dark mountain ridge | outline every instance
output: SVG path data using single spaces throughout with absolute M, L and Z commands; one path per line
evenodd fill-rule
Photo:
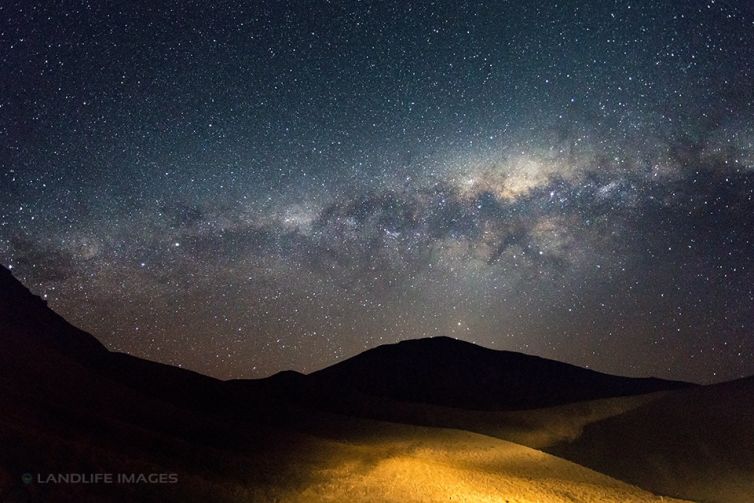
M 237 415 L 273 402 L 279 404 L 290 399 L 297 403 L 337 405 L 336 409 L 348 412 L 350 403 L 368 397 L 480 410 L 509 410 L 542 407 L 589 399 L 640 394 L 686 387 L 687 383 L 650 378 L 630 378 L 608 375 L 555 361 L 508 351 L 497 351 L 446 337 L 411 340 L 377 347 L 340 363 L 309 375 L 285 371 L 265 379 L 222 381 L 187 370 L 107 350 L 96 338 L 70 324 L 51 310 L 43 300 L 32 294 L 5 268 L 0 268 L 0 341 L 2 353 L 11 360 L 6 365 L 19 366 L 17 358 L 11 355 L 26 354 L 21 370 L 35 366 L 34 356 L 57 354 L 74 361 L 96 374 L 134 389 L 146 395 L 186 407 Z
M 564 363 L 526 354 L 488 349 L 471 343 L 447 337 L 436 337 L 425 339 L 408 340 L 375 348 L 307 376 L 321 387 L 349 388 L 368 395 L 399 401 L 422 403 L 467 409 L 488 410 L 509 410 L 539 408 L 579 401 L 619 396 L 627 396 L 688 387 L 688 383 L 652 378 L 632 378 L 610 375 Z
M 0 340 L 5 349 L 22 345 L 29 347 L 43 345 L 75 359 L 94 358 L 107 352 L 106 348 L 93 336 L 75 327 L 49 308 L 44 300 L 30 292 L 4 267 L 0 267 Z

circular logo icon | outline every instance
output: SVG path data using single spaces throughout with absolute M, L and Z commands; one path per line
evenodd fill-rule
M 21 478 L 23 483 L 26 484 L 31 484 L 32 480 L 33 482 L 33 477 L 31 473 L 24 473 Z

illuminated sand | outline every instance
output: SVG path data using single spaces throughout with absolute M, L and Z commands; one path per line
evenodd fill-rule
M 382 440 L 371 438 L 352 443 L 330 442 L 320 453 L 328 458 L 312 465 L 308 486 L 283 496 L 284 501 L 365 501 L 425 502 L 446 501 L 485 502 L 611 502 L 682 501 L 670 498 L 663 498 L 578 465 L 531 448 L 481 435 L 446 429 L 406 428 L 406 441 L 394 436 L 401 428 L 396 427 Z

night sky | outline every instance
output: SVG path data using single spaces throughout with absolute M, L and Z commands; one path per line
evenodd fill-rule
M 443 334 L 495 348 L 526 352 L 608 372 L 713 382 L 754 374 L 754 12 L 741 1 L 464 2 L 451 0 L 432 2 L 1 2 L 0 16 L 0 261 L 54 309 L 113 349 L 223 377 L 262 377 L 287 368 L 310 372 L 380 344 Z

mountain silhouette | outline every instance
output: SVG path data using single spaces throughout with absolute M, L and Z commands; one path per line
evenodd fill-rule
M 688 383 L 651 378 L 629 378 L 610 375 L 547 359 L 514 352 L 493 350 L 448 337 L 435 337 L 424 339 L 408 340 L 371 349 L 352 358 L 309 375 L 321 387 L 338 389 L 349 388 L 367 395 L 399 401 L 423 403 L 457 408 L 487 410 L 506 410 L 539 408 L 579 401 L 610 397 L 634 395 L 688 387 Z
M 105 347 L 93 336 L 73 326 L 49 308 L 44 300 L 32 294 L 4 267 L 0 267 L 0 338 L 3 348 L 28 351 L 45 348 L 57 351 L 69 357 L 80 360 L 97 357 L 107 351 Z
M 212 411 L 216 413 L 241 414 L 239 402 L 222 381 L 187 370 L 108 350 L 93 336 L 75 327 L 49 308 L 44 300 L 30 292 L 6 269 L 0 266 L 0 370 L 4 378 L 0 383 L 0 388 L 6 387 L 16 394 L 27 388 L 29 400 L 59 404 L 65 401 L 72 406 L 83 403 L 98 404 L 105 410 L 110 406 L 118 408 L 128 407 L 128 400 L 143 404 L 147 400 L 156 400 L 189 410 Z
M 0 321 L 3 355 L 28 354 L 27 367 L 44 355 L 56 354 L 75 361 L 89 371 L 153 397 L 190 407 L 239 413 L 237 399 L 243 397 L 244 401 L 288 396 L 343 403 L 364 396 L 469 409 L 500 410 L 534 408 L 605 397 L 633 395 L 689 386 L 685 383 L 649 378 L 638 379 L 613 376 L 555 361 L 508 351 L 497 351 L 447 337 L 420 339 L 380 346 L 310 375 L 286 371 L 266 379 L 234 381 L 227 383 L 187 370 L 109 351 L 93 336 L 73 326 L 51 310 L 43 300 L 32 294 L 6 268 L 0 268 Z

